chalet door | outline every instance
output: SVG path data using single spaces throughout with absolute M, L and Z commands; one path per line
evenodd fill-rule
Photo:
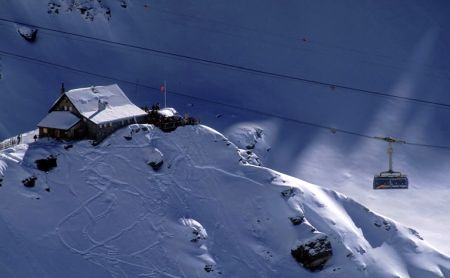
M 59 139 L 60 135 L 60 130 L 56 129 L 58 130 L 55 130 L 55 137 L 58 137 Z

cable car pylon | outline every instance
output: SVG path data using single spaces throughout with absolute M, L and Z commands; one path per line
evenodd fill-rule
M 391 137 L 373 137 L 376 139 L 382 140 L 388 143 L 388 148 L 387 150 L 389 162 L 389 167 L 388 171 L 384 171 L 379 174 L 374 176 L 373 183 L 373 189 L 408 189 L 409 184 L 408 179 L 406 175 L 399 172 L 393 170 L 393 144 L 395 143 L 406 144 L 406 141 L 401 140 Z

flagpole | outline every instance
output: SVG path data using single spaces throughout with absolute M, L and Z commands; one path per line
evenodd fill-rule
M 167 90 L 166 80 L 164 80 L 164 107 L 167 108 L 166 104 L 166 100 Z

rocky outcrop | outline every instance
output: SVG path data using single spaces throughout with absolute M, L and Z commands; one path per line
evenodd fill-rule
M 316 233 L 314 236 L 302 242 L 297 242 L 293 249 L 291 251 L 291 255 L 295 258 L 297 262 L 301 263 L 305 268 L 311 271 L 317 271 L 322 269 L 326 263 L 331 257 L 333 253 L 331 244 L 326 235 L 322 233 Z
M 291 254 L 295 260 L 301 264 L 305 268 L 310 271 L 319 271 L 323 269 L 325 264 L 326 264 L 333 254 L 331 243 L 327 235 L 317 230 L 308 220 L 305 215 L 301 205 L 295 205 L 299 199 L 299 195 L 304 193 L 297 188 L 289 187 L 281 192 L 281 196 L 289 205 L 296 215 L 288 217 L 290 221 L 299 231 L 300 239 L 296 242 L 291 250 Z
M 111 16 L 111 10 L 106 4 L 101 1 L 97 0 L 73 1 L 75 0 L 58 0 L 60 1 L 52 0 L 48 1 L 48 14 L 58 15 L 64 13 L 78 12 L 80 16 L 89 21 L 94 21 L 99 15 L 103 16 L 106 20 L 110 20 Z M 128 3 L 124 0 L 119 1 L 121 7 L 126 8 Z
M 38 30 L 38 29 L 25 26 L 19 26 L 17 30 L 20 35 L 27 41 L 32 43 L 36 41 Z
M 244 150 L 240 149 L 239 148 L 238 153 L 240 157 L 239 162 L 245 165 L 246 164 L 248 164 L 258 166 L 262 166 L 262 164 L 258 156 L 253 152 L 249 150 Z
M 154 171 L 157 171 L 162 167 L 163 163 L 163 154 L 156 148 L 154 148 L 151 152 L 149 156 L 149 159 L 147 163 Z

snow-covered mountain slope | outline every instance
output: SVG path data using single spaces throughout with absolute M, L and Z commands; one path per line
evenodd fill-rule
M 377 214 L 343 195 L 263 167 L 255 166 L 255 160 L 219 133 L 205 126 L 187 126 L 166 134 L 150 125 L 141 125 L 130 141 L 124 137 L 131 133 L 128 127 L 118 131 L 97 146 L 92 146 L 88 140 L 71 144 L 44 139 L 28 145 L 24 144 L 8 150 L 8 154 L 25 154 L 21 163 L 2 157 L 0 170 L 3 177 L 0 189 L 0 233 L 2 237 L 0 252 L 0 277 L 256 277 L 446 277 L 450 275 L 450 259 L 429 246 L 419 233 L 392 220 Z M 331 245 L 332 254 L 321 271 L 309 272 L 291 256 L 291 250 L 319 238 L 326 239 Z M 58 166 L 46 172 L 38 170 L 35 160 L 56 157 Z M 34 187 L 23 187 L 22 181 L 32 176 L 37 177 Z M 162 160 L 162 167 L 154 169 L 148 164 Z
M 168 84 L 168 102 L 181 112 L 196 116 L 204 123 L 214 127 L 231 138 L 243 129 L 262 129 L 269 146 L 256 145 L 258 154 L 264 165 L 302 179 L 342 192 L 363 204 L 421 231 L 431 243 L 450 255 L 450 237 L 445 236 L 450 228 L 449 151 L 398 145 L 395 149 L 394 167 L 410 175 L 410 190 L 398 192 L 372 192 L 372 175 L 386 169 L 386 145 L 382 143 L 308 127 L 278 118 L 180 96 L 176 92 L 220 102 L 375 136 L 392 136 L 415 142 L 448 145 L 450 134 L 449 110 L 444 107 L 357 93 L 342 89 L 250 73 L 186 60 L 39 29 L 34 44 L 26 40 L 17 32 L 25 28 L 12 23 L 0 22 L 0 50 L 153 87 L 152 89 L 24 59 L 0 54 L 0 140 L 34 128 L 58 96 L 60 83 L 64 81 L 67 89 L 118 83 L 132 101 L 141 106 L 164 100 L 158 86 L 166 79 Z M 156 49 L 352 87 L 438 102 L 450 103 L 449 53 L 450 5 L 446 0 L 425 1 L 421 0 L 379 1 L 373 0 L 323 1 L 291 0 L 276 2 L 269 0 L 224 1 L 190 0 L 101 0 L 16 0 L 0 2 L 0 17 L 74 33 Z

